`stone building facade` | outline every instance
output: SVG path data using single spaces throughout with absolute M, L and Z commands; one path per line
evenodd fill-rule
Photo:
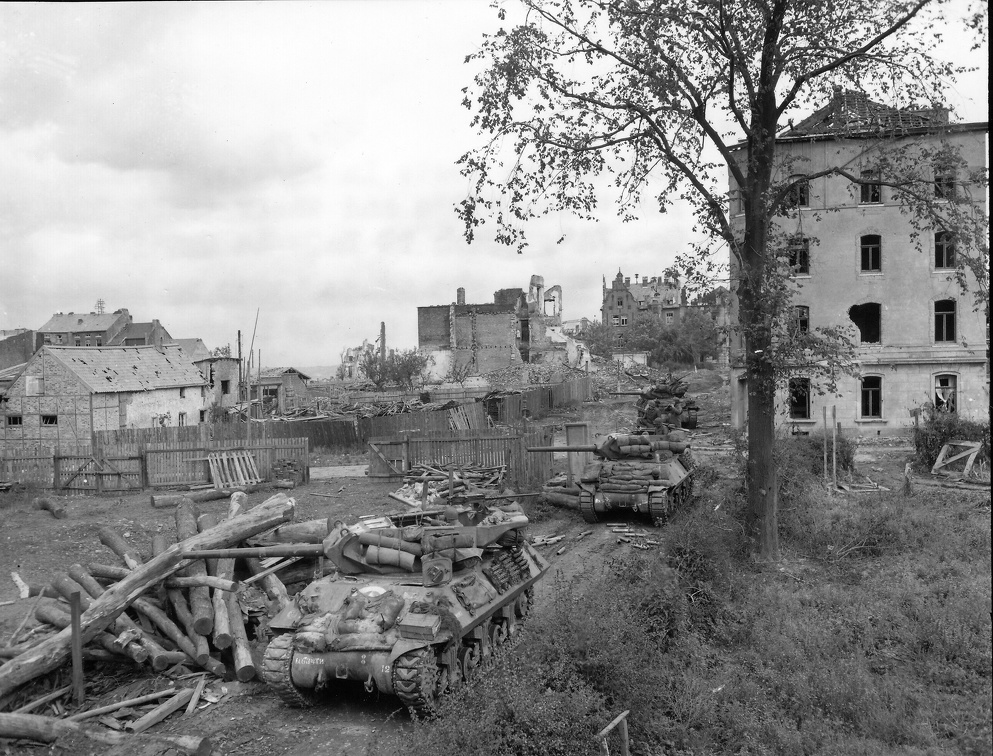
M 781 228 L 800 239 L 795 267 L 797 327 L 846 326 L 858 341 L 859 375 L 842 378 L 836 394 L 821 394 L 814 378 L 797 377 L 780 394 L 778 420 L 800 434 L 822 428 L 825 408 L 829 419 L 835 410 L 839 424 L 862 435 L 887 435 L 906 431 L 918 409 L 927 402 L 953 409 L 972 419 L 988 419 L 989 399 L 988 333 L 985 313 L 973 311 L 973 295 L 962 291 L 955 279 L 955 250 L 940 233 L 926 232 L 916 236 L 911 220 L 884 184 L 855 184 L 842 176 L 822 175 L 812 179 L 795 194 L 798 218 L 783 218 Z M 910 141 L 932 147 L 944 141 L 960 148 L 970 170 L 986 168 L 987 123 L 948 124 L 945 111 L 898 110 L 869 101 L 863 94 L 836 90 L 830 103 L 777 140 L 777 152 L 793 165 L 792 175 L 814 175 L 837 165 L 863 178 L 877 175 L 884 150 Z M 732 424 L 740 429 L 746 424 L 747 386 L 740 345 L 732 351 Z M 935 191 L 966 192 L 986 215 L 985 191 L 969 185 L 964 174 L 945 178 L 935 173 Z M 733 221 L 743 225 L 737 185 L 730 179 Z M 974 292 L 977 283 L 969 274 L 968 284 Z

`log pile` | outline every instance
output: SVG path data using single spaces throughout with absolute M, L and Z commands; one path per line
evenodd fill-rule
M 463 465 L 449 468 L 439 465 L 416 464 L 403 476 L 403 485 L 395 492 L 388 495 L 393 499 L 412 507 L 419 506 L 443 506 L 452 498 L 475 493 L 498 492 L 502 489 L 507 466 Z
M 51 590 L 62 598 L 43 603 L 36 601 L 33 609 L 38 620 L 58 631 L 38 642 L 17 644 L 16 636 L 9 641 L 17 653 L 0 667 L 0 698 L 7 696 L 23 684 L 60 667 L 69 657 L 72 634 L 66 600 L 76 592 L 80 595 L 83 612 L 80 621 L 80 639 L 89 648 L 112 653 L 160 671 L 181 664 L 216 675 L 246 681 L 255 675 L 238 595 L 241 584 L 234 580 L 234 560 L 184 559 L 181 554 L 199 550 L 236 547 L 248 540 L 292 520 L 296 502 L 281 492 L 250 510 L 245 508 L 245 493 L 234 493 L 226 517 L 218 523 L 211 515 L 199 515 L 194 502 L 184 498 L 175 508 L 176 540 L 156 537 L 148 559 L 110 527 L 99 532 L 100 541 L 116 554 L 121 564 L 74 564 L 51 581 Z

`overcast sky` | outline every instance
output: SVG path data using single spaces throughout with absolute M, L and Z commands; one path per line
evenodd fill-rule
M 335 365 L 343 348 L 374 340 L 385 320 L 388 347 L 417 347 L 416 307 L 451 303 L 462 285 L 468 303 L 487 303 L 498 288 L 527 287 L 533 273 L 563 288 L 564 318 L 599 317 L 602 276 L 661 274 L 692 238 L 688 219 L 649 214 L 639 223 L 582 225 L 568 218 L 553 219 L 523 257 L 482 237 L 467 247 L 453 208 L 468 189 L 454 162 L 477 142 L 461 99 L 474 71 L 462 61 L 498 23 L 488 0 L 357 0 L 351 2 L 0 4 L 0 329 L 39 328 L 56 312 L 91 312 L 101 298 L 109 311 L 126 307 L 138 323 L 158 318 L 175 338 L 201 337 L 209 347 L 235 345 L 239 328 L 246 354 L 258 310 L 256 341 L 264 365 Z M 948 93 L 963 120 L 987 119 L 986 68 Z

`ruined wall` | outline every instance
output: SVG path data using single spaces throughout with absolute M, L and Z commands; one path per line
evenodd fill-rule
M 24 331 L 24 332 L 11 336 L 0 341 L 0 370 L 17 365 L 26 363 L 41 346 L 42 342 L 42 335 L 35 331 Z
M 214 358 L 194 363 L 208 383 L 206 406 L 233 407 L 238 401 L 238 360 L 234 358 Z
M 442 349 L 449 349 L 451 345 L 451 336 L 449 323 L 450 317 L 450 306 L 446 305 L 418 307 L 418 348 L 427 351 Z

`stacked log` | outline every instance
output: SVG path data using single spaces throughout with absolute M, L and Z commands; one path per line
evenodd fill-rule
M 204 560 L 181 558 L 182 552 L 243 546 L 247 540 L 293 519 L 295 501 L 280 493 L 247 512 L 243 507 L 245 493 L 235 493 L 228 518 L 218 523 L 201 517 L 199 530 L 195 505 L 186 498 L 176 506 L 177 542 L 171 544 L 164 538 L 156 538 L 147 562 L 139 550 L 110 528 L 100 529 L 100 540 L 119 557 L 123 565 L 75 564 L 52 581 L 51 592 L 67 600 L 73 593 L 79 593 L 83 610 L 79 628 L 83 642 L 160 671 L 178 663 L 200 667 L 213 674 L 246 680 L 254 676 L 238 595 L 240 584 L 234 580 L 234 561 L 220 560 L 208 571 Z M 55 669 L 68 659 L 71 639 L 67 605 L 49 601 L 35 606 L 35 618 L 59 631 L 37 643 L 18 645 L 19 653 L 0 667 L 0 698 L 26 682 Z M 210 636 L 222 615 L 228 620 L 226 638 Z
M 462 465 L 449 468 L 439 465 L 416 464 L 404 475 L 402 488 L 390 494 L 390 498 L 411 506 L 445 506 L 451 496 L 463 496 L 470 492 L 501 491 L 507 466 Z

